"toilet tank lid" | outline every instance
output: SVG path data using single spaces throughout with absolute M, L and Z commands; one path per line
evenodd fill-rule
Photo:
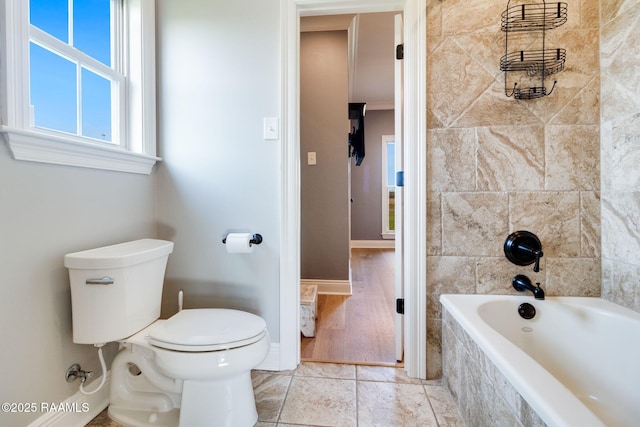
M 155 239 L 142 239 L 83 251 L 67 254 L 64 257 L 64 263 L 65 267 L 75 269 L 100 269 L 121 268 L 141 263 L 170 254 L 173 249 L 173 242 Z

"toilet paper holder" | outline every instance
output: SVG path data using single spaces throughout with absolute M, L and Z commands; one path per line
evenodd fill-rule
M 250 245 L 258 245 L 262 243 L 263 239 L 261 235 L 262 234 L 255 233 L 257 234 L 253 234 L 252 239 L 249 240 Z M 226 236 L 222 241 L 223 244 L 226 244 Z

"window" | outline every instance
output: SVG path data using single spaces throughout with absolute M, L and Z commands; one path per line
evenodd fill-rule
M 394 136 L 386 135 L 382 137 L 382 229 L 382 237 L 385 239 L 394 239 L 395 235 L 395 182 L 396 178 L 395 167 L 395 140 Z
M 29 65 L 30 119 L 34 128 L 67 133 L 119 145 L 124 142 L 117 130 L 124 121 L 124 106 L 117 101 L 124 98 L 125 78 L 120 61 L 122 48 L 116 29 L 120 27 L 121 2 L 108 0 L 29 0 Z
M 6 24 L 2 34 L 2 112 L 0 128 L 16 159 L 148 174 L 158 159 L 155 155 L 155 0 L 5 0 L 3 15 Z

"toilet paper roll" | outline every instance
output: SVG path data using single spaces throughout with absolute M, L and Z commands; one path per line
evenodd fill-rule
M 225 244 L 227 252 L 231 254 L 240 253 L 253 253 L 253 245 L 249 242 L 254 236 L 250 233 L 229 233 L 226 238 L 226 242 Z

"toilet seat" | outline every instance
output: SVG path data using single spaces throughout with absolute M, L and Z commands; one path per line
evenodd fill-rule
M 235 348 L 251 344 L 261 339 L 266 333 L 266 322 L 261 318 L 253 314 L 237 310 L 225 309 L 185 309 L 165 321 L 157 327 L 152 329 L 148 335 L 149 341 L 152 345 L 166 349 L 187 352 L 215 351 Z

